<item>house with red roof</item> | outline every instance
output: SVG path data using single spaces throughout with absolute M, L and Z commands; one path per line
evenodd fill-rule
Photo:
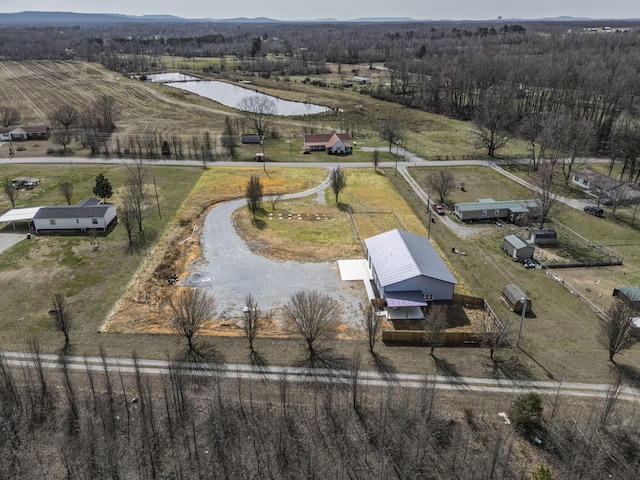
M 329 154 L 340 154 L 344 155 L 348 154 L 352 154 L 352 147 L 350 143 L 350 136 L 346 133 L 334 133 L 330 134 L 304 135 L 304 150 L 306 154 L 315 151 L 325 151 Z

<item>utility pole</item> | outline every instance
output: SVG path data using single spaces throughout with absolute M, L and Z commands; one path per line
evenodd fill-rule
M 161 221 L 161 213 L 157 188 L 155 177 L 156 176 L 152 176 L 153 180 L 155 193 L 158 211 L 159 213 L 159 218 Z
M 526 313 L 527 309 L 527 294 L 526 291 L 524 297 L 522 297 L 520 301 L 522 302 L 522 308 L 521 319 L 519 329 L 516 345 L 518 349 L 520 346 L 520 341 L 523 329 L 523 326 Z

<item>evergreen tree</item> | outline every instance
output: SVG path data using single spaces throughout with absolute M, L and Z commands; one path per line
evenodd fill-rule
M 93 189 L 93 193 L 104 201 L 112 196 L 113 192 L 111 184 L 107 178 L 105 177 L 103 173 L 96 176 L 95 185 Z

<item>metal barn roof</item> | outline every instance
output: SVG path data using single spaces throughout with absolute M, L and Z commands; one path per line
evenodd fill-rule
M 425 276 L 457 285 L 455 278 L 431 243 L 426 237 L 396 229 L 365 239 L 365 243 L 376 273 L 382 286 L 392 285 L 419 276 Z
M 525 240 L 518 236 L 514 234 L 510 234 L 512 235 L 505 236 L 504 239 L 507 242 L 512 246 L 518 250 L 522 248 L 530 247 L 531 245 L 525 241 Z

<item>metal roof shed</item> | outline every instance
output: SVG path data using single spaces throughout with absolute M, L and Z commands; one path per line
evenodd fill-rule
M 513 258 L 522 259 L 532 259 L 533 257 L 535 247 L 527 242 L 519 236 L 515 235 L 507 235 L 504 239 L 502 248 Z
M 503 288 L 502 295 L 506 302 L 512 309 L 515 313 L 522 313 L 523 304 L 522 300 L 526 298 L 526 312 L 530 312 L 532 307 L 531 299 L 526 296 L 524 292 L 520 288 L 513 284 L 508 284 Z

